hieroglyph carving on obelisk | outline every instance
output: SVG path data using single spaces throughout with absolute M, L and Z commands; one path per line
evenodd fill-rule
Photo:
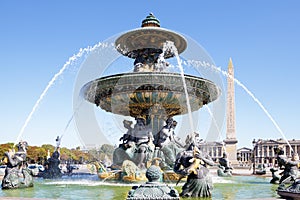
M 226 114 L 227 124 L 226 135 L 226 139 L 224 140 L 226 148 L 226 153 L 227 151 L 229 161 L 233 164 L 237 164 L 237 149 L 236 145 L 237 141 L 236 137 L 235 120 L 235 100 L 234 79 L 234 68 L 232 63 L 232 59 L 230 58 L 228 66 L 228 70 L 227 85 L 228 83 L 227 90 L 227 107 Z

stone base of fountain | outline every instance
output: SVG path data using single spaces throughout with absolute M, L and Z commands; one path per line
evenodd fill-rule
M 163 183 L 159 183 L 159 179 L 161 179 L 161 170 L 158 166 L 152 165 L 147 170 L 145 174 L 148 180 L 149 181 L 139 186 L 134 186 L 129 192 L 127 198 L 127 200 L 135 200 L 140 199 L 138 200 L 149 199 L 157 199 L 174 200 L 178 200 L 180 199 L 179 194 L 177 190 Z
M 292 184 L 286 187 L 285 188 L 284 184 L 279 186 L 277 190 L 278 196 L 279 194 L 282 198 L 287 199 L 300 199 L 300 180 L 296 181 Z

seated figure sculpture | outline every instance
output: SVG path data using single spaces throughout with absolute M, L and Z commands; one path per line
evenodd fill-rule
M 165 61 L 165 60 L 162 54 L 164 52 L 160 49 L 146 48 L 141 51 L 137 51 L 132 53 L 135 54 L 136 58 L 134 62 L 134 72 L 145 72 L 162 71 L 168 67 L 169 65 L 169 63 Z
M 127 160 L 131 161 L 139 167 L 137 168 L 144 169 L 147 167 L 147 163 L 150 163 L 154 149 L 152 132 L 148 129 L 146 125 L 146 121 L 144 117 L 138 117 L 135 124 L 134 128 L 131 127 L 132 123 L 131 121 L 125 120 L 123 122 L 125 128 L 129 130 L 119 139 L 123 141 L 119 146 L 113 153 L 113 162 L 112 169 L 122 169 L 123 162 Z
M 123 142 L 119 145 L 119 147 L 114 150 L 113 155 L 113 162 L 112 169 L 121 169 L 122 167 L 123 162 L 126 160 L 133 160 L 133 156 L 135 148 L 135 138 L 133 135 L 133 129 L 131 126 L 133 122 L 132 121 L 124 120 L 123 123 L 124 127 L 128 130 L 127 131 L 119 140 Z
M 187 149 L 178 154 L 175 162 L 174 171 L 182 176 L 182 177 L 187 176 L 187 182 L 182 186 L 182 191 L 179 196 L 186 197 L 210 197 L 212 188 L 213 188 L 211 176 L 209 174 L 209 170 L 206 165 L 214 166 L 215 165 L 211 158 L 207 155 L 205 155 L 200 151 L 195 142 L 192 142 Z M 179 179 L 178 183 L 181 180 Z
M 282 184 L 291 182 L 295 182 L 299 175 L 298 165 L 300 164 L 298 154 L 294 153 L 291 160 L 285 159 L 284 162 L 284 167 L 281 178 L 280 177 L 279 183 Z M 281 159 L 283 159 L 282 157 Z
M 29 169 L 27 168 L 26 163 L 26 155 L 27 147 L 28 145 L 26 141 L 22 141 L 17 145 L 18 151 L 14 153 L 13 151 L 6 152 L 5 155 L 7 159 L 7 166 L 6 168 L 4 177 L 2 181 L 2 189 L 13 189 L 18 188 L 33 187 L 33 178 Z
M 290 161 L 284 154 L 284 152 L 282 147 L 278 147 L 280 148 L 275 149 L 276 155 L 277 153 L 277 158 L 279 169 L 284 171 L 280 172 L 281 177 L 279 181 L 279 184 L 291 183 L 295 181 L 298 177 L 299 172 L 298 171 L 299 158 L 297 153 L 295 153 L 292 155 L 292 159 Z
M 133 158 L 136 165 L 141 169 L 145 169 L 147 165 L 147 163 L 151 162 L 152 157 L 154 149 L 153 139 L 154 141 L 154 139 L 151 131 L 147 128 L 146 123 L 146 119 L 143 117 L 139 117 L 136 119 L 136 123 L 132 131 L 135 141 L 136 148 L 134 154 L 134 158 Z
M 163 159 L 163 167 L 172 169 L 174 167 L 174 163 L 176 159 L 176 155 L 180 152 L 184 150 L 181 145 L 177 142 L 174 135 L 174 129 L 176 128 L 177 122 L 172 118 L 168 118 L 166 121 L 166 125 L 159 131 L 155 137 L 154 143 L 156 147 L 155 154 L 158 154 L 153 157 L 162 157 Z M 157 151 L 162 151 L 162 155 L 161 156 L 159 152 Z
M 230 165 L 229 161 L 227 157 L 227 153 L 225 152 L 223 152 L 223 157 L 219 159 L 219 166 L 218 164 L 219 169 L 217 171 L 218 176 L 223 177 L 227 177 L 232 176 L 232 172 L 233 168 Z
M 300 195 L 300 187 L 299 172 L 298 168 L 300 165 L 299 157 L 297 153 L 293 153 L 291 161 L 287 159 L 283 156 L 279 157 L 277 162 L 281 164 L 279 165 L 284 165 L 284 166 L 281 178 L 280 177 L 279 183 L 280 183 L 277 189 L 277 192 L 282 198 L 287 199 L 299 199 Z M 286 188 L 285 184 L 286 184 L 289 183 L 289 184 Z

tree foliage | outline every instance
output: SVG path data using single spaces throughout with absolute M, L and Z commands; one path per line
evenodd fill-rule
M 112 159 L 114 148 L 112 145 L 107 144 L 103 144 L 99 149 L 93 149 L 86 152 L 81 151 L 80 147 L 76 147 L 75 149 L 69 149 L 64 147 L 60 148 L 60 155 L 61 163 L 66 163 L 64 162 L 70 161 L 76 163 L 91 162 L 103 160 L 107 157 L 110 159 Z M 48 150 L 50 153 L 50 157 L 53 152 L 54 152 L 55 148 L 53 145 L 48 144 L 44 144 L 39 147 L 40 146 L 28 146 L 27 153 L 27 161 L 30 163 L 38 163 L 42 164 L 46 160 L 48 155 Z M 4 155 L 4 153 L 8 151 L 13 148 L 16 150 L 13 143 L 8 143 L 4 144 L 0 144 L 0 154 L 1 162 Z

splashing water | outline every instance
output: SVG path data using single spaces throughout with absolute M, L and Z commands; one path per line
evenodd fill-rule
M 74 117 L 74 116 L 77 112 L 83 102 L 83 99 L 80 104 L 78 106 L 73 113 L 71 117 L 67 123 L 67 124 L 63 132 L 59 138 L 60 138 L 60 141 L 61 139 L 64 135 L 71 123 Z
M 16 140 L 14 144 L 14 146 L 18 143 L 23 134 L 24 131 L 31 119 L 36 110 L 39 106 L 40 102 L 41 102 L 48 91 L 55 82 L 59 76 L 61 76 L 63 73 L 67 68 L 69 66 L 84 55 L 89 53 L 93 51 L 99 47 L 104 46 L 105 46 L 105 44 L 99 43 L 93 46 L 94 47 L 89 46 L 83 49 L 81 48 L 77 54 L 72 56 L 68 60 L 59 71 L 59 72 L 55 74 L 48 84 L 44 90 L 41 94 L 39 98 L 36 102 L 26 120 L 18 135 Z
M 190 60 L 188 61 L 184 61 L 184 64 L 187 65 L 201 67 L 208 67 L 214 70 L 223 74 L 224 76 L 234 80 L 235 83 L 244 89 L 247 93 L 259 106 L 271 121 L 281 135 L 284 139 L 290 148 L 292 152 L 294 151 L 291 146 L 284 134 L 280 127 L 267 110 L 263 105 L 254 95 L 247 87 L 238 80 L 228 73 L 220 68 L 210 64 L 210 63 L 198 61 Z
M 185 79 L 184 74 L 183 68 L 181 62 L 182 64 L 182 62 L 178 54 L 177 48 L 176 47 L 172 41 L 166 41 L 164 44 L 163 48 L 163 52 L 171 51 L 175 56 L 177 61 L 178 67 L 180 70 L 181 75 L 184 89 L 185 93 L 187 107 L 188 111 L 189 121 L 191 127 L 192 133 L 191 132 L 193 140 L 194 140 L 194 126 L 193 121 L 191 108 L 188 93 Z

